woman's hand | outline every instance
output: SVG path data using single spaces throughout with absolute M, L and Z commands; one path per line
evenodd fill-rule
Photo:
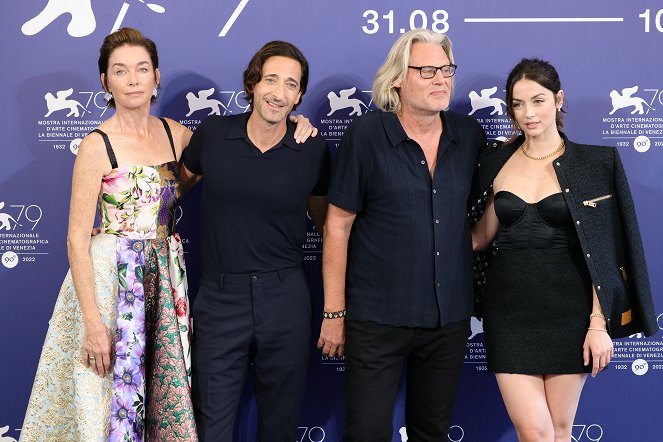
M 111 340 L 109 331 L 100 319 L 89 325 L 86 324 L 86 329 L 82 352 L 83 362 L 86 368 L 90 368 L 102 378 L 112 370 L 111 345 Z
M 590 354 L 593 362 L 592 371 L 592 377 L 594 377 L 607 366 L 614 355 L 614 351 L 613 342 L 608 333 L 603 329 L 590 326 L 586 335 L 583 347 L 583 351 L 584 365 L 587 366 L 590 361 Z
M 300 144 L 306 141 L 310 137 L 314 137 L 318 134 L 318 130 L 311 123 L 308 118 L 302 115 L 290 115 L 289 120 L 297 124 L 294 135 L 295 141 Z

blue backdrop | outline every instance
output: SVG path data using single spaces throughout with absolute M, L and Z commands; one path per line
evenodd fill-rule
M 414 27 L 426 27 L 451 36 L 458 68 L 452 109 L 477 117 L 491 138 L 510 135 L 504 102 L 505 75 L 520 58 L 535 56 L 550 60 L 559 70 L 567 100 L 566 134 L 575 141 L 618 146 L 627 172 L 636 204 L 657 308 L 659 328 L 663 328 L 663 238 L 659 224 L 663 197 L 663 5 L 657 0 L 629 0 L 529 2 L 503 1 L 292 0 L 286 1 L 250 0 L 31 0 L 6 4 L 0 17 L 0 58 L 5 66 L 0 84 L 0 126 L 3 137 L 0 156 L 0 442 L 18 438 L 42 344 L 60 284 L 68 268 L 65 245 L 72 164 L 80 139 L 110 114 L 105 110 L 96 65 L 99 45 L 106 34 L 119 26 L 135 26 L 157 42 L 161 58 L 162 90 L 154 110 L 194 129 L 208 113 L 230 114 L 247 111 L 240 77 L 251 55 L 266 41 L 280 39 L 291 41 L 303 51 L 311 65 L 309 89 L 299 110 L 308 116 L 335 150 L 349 121 L 373 107 L 370 92 L 373 75 L 398 35 Z M 573 429 L 573 441 L 663 441 L 661 402 L 663 395 L 663 332 L 651 337 L 633 336 L 616 342 L 616 355 L 610 370 L 587 382 Z M 486 371 L 481 322 L 473 320 L 464 371 L 448 441 L 517 441 L 491 373 Z M 322 357 L 312 344 L 309 383 L 297 441 L 341 441 L 343 361 Z M 185 240 L 193 296 L 199 272 L 199 189 L 187 194 L 179 226 Z M 320 239 L 311 226 L 305 250 L 315 312 L 321 312 Z M 254 441 L 256 409 L 249 386 L 238 418 L 240 441 Z M 402 404 L 399 400 L 394 419 L 394 441 L 405 440 Z M 311 322 L 316 340 L 321 320 L 316 314 Z

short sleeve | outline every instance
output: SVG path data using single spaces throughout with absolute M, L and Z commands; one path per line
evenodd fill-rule
M 205 126 L 208 119 L 202 121 L 200 125 L 195 129 L 188 145 L 184 151 L 182 157 L 183 165 L 191 172 L 200 175 L 203 173 L 201 165 L 201 156 L 205 138 L 204 133 Z
M 363 210 L 364 172 L 361 159 L 361 150 L 363 139 L 361 128 L 358 124 L 362 119 L 358 119 L 352 124 L 348 128 L 341 141 L 333 168 L 329 192 L 329 202 L 334 205 L 343 209 L 357 213 Z
M 311 192 L 311 195 L 318 196 L 324 196 L 328 194 L 331 169 L 331 154 L 327 143 L 323 140 L 323 150 L 320 159 L 319 163 L 319 167 L 318 180 L 315 186 Z

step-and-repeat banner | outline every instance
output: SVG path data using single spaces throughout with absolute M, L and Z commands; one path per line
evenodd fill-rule
M 663 238 L 661 226 L 663 185 L 663 4 L 658 0 L 552 1 L 548 2 L 421 0 L 225 0 L 31 0 L 7 3 L 0 18 L 0 58 L 4 67 L 0 87 L 0 260 L 0 442 L 18 439 L 42 344 L 60 284 L 68 268 L 65 242 L 72 167 L 80 139 L 112 113 L 104 105 L 96 64 L 99 47 L 105 35 L 121 26 L 137 27 L 158 44 L 163 85 L 153 113 L 175 119 L 193 130 L 207 114 L 230 115 L 248 111 L 240 77 L 252 54 L 267 41 L 281 39 L 295 43 L 308 58 L 311 68 L 309 88 L 298 111 L 308 116 L 334 151 L 351 120 L 375 108 L 370 91 L 375 71 L 398 36 L 411 28 L 424 27 L 451 36 L 458 67 L 452 109 L 477 118 L 490 138 L 511 135 L 506 113 L 504 84 L 507 73 L 523 56 L 549 59 L 559 70 L 567 100 L 566 134 L 575 141 L 616 146 L 622 157 L 636 203 L 660 326 L 663 330 Z M 663 442 L 663 331 L 650 338 L 636 335 L 615 342 L 616 355 L 610 369 L 587 382 L 573 429 L 573 442 Z M 455 442 L 517 441 L 492 374 L 486 370 L 482 323 L 473 318 L 461 384 L 448 440 Z M 312 343 L 308 386 L 297 441 L 340 442 L 343 422 L 343 359 L 322 357 Z M 186 196 L 178 226 L 184 237 L 193 296 L 198 285 L 199 255 L 200 189 Z M 305 263 L 312 291 L 314 311 L 322 312 L 321 238 L 311 226 L 305 246 Z M 236 430 L 240 441 L 256 441 L 256 406 L 248 383 Z M 394 441 L 407 441 L 401 392 L 394 416 Z M 315 314 L 311 326 L 316 340 L 321 319 Z

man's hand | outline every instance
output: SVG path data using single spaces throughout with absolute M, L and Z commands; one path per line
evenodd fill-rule
M 327 319 L 323 319 L 320 335 L 317 345 L 317 348 L 322 350 L 322 355 L 333 357 L 342 357 L 344 353 L 345 333 L 345 320 L 344 316 L 339 318 Z

